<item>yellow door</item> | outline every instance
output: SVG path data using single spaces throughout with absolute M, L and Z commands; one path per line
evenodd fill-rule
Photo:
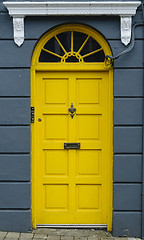
M 51 30 L 42 37 L 35 48 L 32 60 L 31 71 L 31 104 L 35 109 L 35 123 L 31 125 L 32 131 L 32 219 L 34 228 L 40 224 L 102 224 L 107 225 L 108 230 L 112 230 L 112 121 L 112 111 L 113 91 L 112 74 L 113 70 L 110 62 L 105 60 L 105 55 L 111 55 L 111 51 L 106 41 L 100 34 L 90 27 L 77 24 L 67 24 Z
M 36 75 L 36 117 L 37 141 L 36 145 L 37 151 L 36 157 L 37 157 L 36 173 L 37 183 L 37 224 L 107 224 L 108 206 L 108 176 L 107 172 L 108 156 L 109 102 L 109 77 L 108 72 L 99 72 L 95 71 L 89 72 L 68 71 L 66 72 L 62 71 L 60 72 L 37 72 Z M 80 143 L 80 149 L 64 149 L 64 143 Z M 76 110 L 73 119 L 68 109 L 73 105 Z

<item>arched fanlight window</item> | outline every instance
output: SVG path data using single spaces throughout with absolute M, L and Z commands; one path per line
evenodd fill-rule
M 49 38 L 44 44 L 41 49 L 41 50 L 38 61 L 39 62 L 47 63 L 48 62 L 57 62 L 66 63 L 75 62 L 79 63 L 88 62 L 104 62 L 105 58 L 105 55 L 103 47 L 101 45 L 100 41 L 98 42 L 96 38 L 92 36 L 91 31 L 83 32 L 83 28 L 73 27 L 70 24 L 70 27 L 65 29 L 64 27 L 61 32 L 59 31 L 57 32 L 53 31 L 53 35 L 52 33 Z

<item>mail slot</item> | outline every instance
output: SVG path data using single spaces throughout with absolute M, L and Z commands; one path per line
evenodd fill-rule
M 80 149 L 80 143 L 64 143 L 64 149 Z

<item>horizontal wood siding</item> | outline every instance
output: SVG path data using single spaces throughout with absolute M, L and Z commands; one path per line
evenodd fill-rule
M 0 210 L 0 230 L 5 231 L 9 231 L 24 232 L 28 232 L 32 230 L 31 225 L 31 210 L 11 210 L 7 209 L 9 210 Z
M 114 69 L 114 97 L 142 97 L 143 95 L 143 70 L 141 69 Z
M 0 98 L 0 111 L 1 115 L 0 120 L 0 125 L 30 125 L 30 99 L 28 98 Z
M 0 185 L 0 192 L 2 193 L 0 199 L 0 203 L 1 209 L 21 209 L 30 209 L 31 205 L 31 196 L 30 198 L 31 188 L 30 182 L 26 183 L 14 182 L 9 183 L 5 183 L 1 182 Z
M 142 204 L 141 200 L 142 186 L 142 161 L 143 147 L 142 143 L 143 131 L 142 127 L 143 121 L 143 80 L 143 36 L 143 27 L 137 27 L 135 31 L 135 37 L 136 37 L 134 49 L 128 53 L 122 56 L 114 62 L 114 168 L 113 177 L 114 181 L 113 196 L 113 236 L 124 236 L 141 237 L 142 231 L 141 225 L 142 213 Z M 119 40 L 113 40 L 115 39 L 109 41 L 113 51 L 114 56 L 126 49 Z M 138 14 L 134 17 L 134 21 L 142 20 L 142 12 L 138 10 Z
M 0 97 L 30 97 L 30 70 L 28 69 L 9 69 L 5 68 L 7 69 L 0 69 Z
M 30 181 L 31 179 L 31 167 L 30 154 L 0 154 L 0 181 L 16 181 L 14 182 L 23 181 Z
M 13 41 L 13 31 L 12 20 L 6 12 L 1 12 L 0 15 L 1 26 L 0 33 L 0 44 L 1 48 L 0 63 L 0 114 L 1 112 L 0 121 L 0 190 L 1 194 L 0 201 L 0 230 L 5 231 L 29 232 L 32 228 L 31 207 L 31 159 L 30 154 L 31 150 L 30 117 L 30 66 L 32 53 L 35 42 L 33 41 L 28 41 L 20 48 L 15 45 Z M 6 11 L 3 6 L 2 11 Z M 0 2 L 0 7 L 3 5 Z
M 117 211 L 141 211 L 141 184 L 135 184 L 131 183 L 127 184 L 123 184 L 119 183 L 121 184 L 114 184 L 114 201 L 113 206 L 116 212 Z
M 131 236 L 140 237 L 141 235 L 141 212 L 135 212 L 131 211 L 123 212 L 118 212 L 114 211 L 113 218 L 113 233 L 117 236 Z
M 7 68 L 30 68 L 31 64 L 31 60 L 32 54 L 33 49 L 36 42 L 35 40 L 28 40 L 20 47 L 19 47 L 15 44 L 13 40 L 1 40 L 0 43 L 0 52 L 4 52 L 3 53 L 2 57 L 0 57 L 0 67 Z
M 114 152 L 117 153 L 142 153 L 142 127 L 138 126 L 117 126 L 115 127 L 114 128 Z M 128 112 L 128 109 L 127 110 Z
M 115 108 L 114 115 L 114 125 L 142 125 L 142 111 L 143 99 L 141 98 L 116 98 L 114 101 L 114 110 Z
M 142 50 L 143 46 L 143 40 L 135 40 L 135 47 L 128 53 L 123 55 L 115 61 L 114 62 L 114 67 L 117 68 L 142 68 L 143 66 L 143 54 Z M 117 55 L 126 49 L 126 47 L 122 44 L 120 40 L 109 40 L 109 42 L 111 46 L 113 51 L 113 55 L 115 56 Z
M 142 154 L 115 154 L 114 157 L 114 176 L 113 174 L 114 182 L 117 183 L 141 183 L 142 181 Z
M 10 127 L 4 126 L 0 126 L 0 153 L 29 153 L 30 151 L 30 127 L 28 126 L 8 126 Z

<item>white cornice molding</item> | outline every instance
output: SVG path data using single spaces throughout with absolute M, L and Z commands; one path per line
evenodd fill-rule
M 139 1 L 122 2 L 110 1 L 98 2 L 100 1 L 88 1 L 84 2 L 78 1 L 73 2 L 65 1 L 48 1 L 46 2 L 6 2 L 2 3 L 7 7 L 10 16 L 15 17 L 36 16 L 57 15 L 128 15 L 132 16 L 135 15 L 137 7 L 142 3 Z
M 131 17 L 135 15 L 137 7 L 142 3 L 139 1 L 118 1 L 120 2 L 112 1 L 84 1 L 86 2 L 79 1 L 75 2 L 63 1 L 54 1 L 56 2 L 48 1 L 43 2 L 2 2 L 7 8 L 9 12 L 9 15 L 13 17 L 14 37 L 15 42 L 19 47 L 23 43 L 24 39 L 24 17 L 29 16 L 38 16 L 61 15 L 93 15 L 97 16 L 102 15 L 116 15 L 120 16 L 121 20 L 121 40 L 126 46 L 130 42 L 131 36 Z

